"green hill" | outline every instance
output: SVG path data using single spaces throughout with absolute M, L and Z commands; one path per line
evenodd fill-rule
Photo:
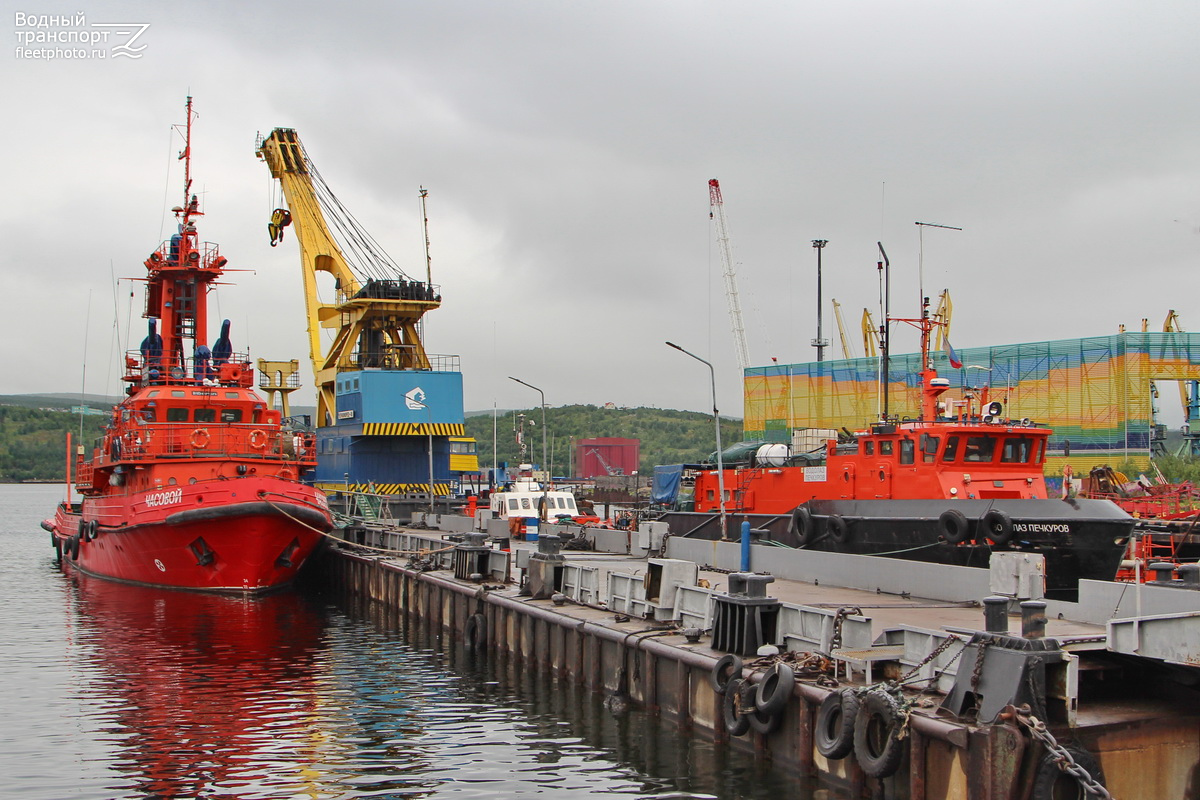
M 83 435 L 80 439 L 80 416 L 63 410 L 0 405 L 0 482 L 45 481 L 65 479 L 66 441 L 68 431 L 72 433 L 74 445 L 83 442 L 86 446 L 99 437 L 108 416 L 85 415 L 83 419 Z
M 570 449 L 574 440 L 582 438 L 618 437 L 640 439 L 640 473 L 649 475 L 655 465 L 694 462 L 707 458 L 715 449 L 715 433 L 712 416 L 704 413 L 647 408 L 605 408 L 592 405 L 573 405 L 546 409 L 548 462 L 556 475 L 567 475 L 570 468 Z M 519 458 L 514 432 L 515 414 L 524 414 L 536 424 L 526 429 L 530 461 L 541 461 L 541 408 L 511 410 L 501 412 L 494 425 L 492 413 L 467 415 L 466 424 L 467 434 L 477 439 L 480 468 L 491 468 L 494 429 L 499 461 L 515 465 Z M 726 447 L 742 440 L 742 421 L 722 418 L 722 442 Z

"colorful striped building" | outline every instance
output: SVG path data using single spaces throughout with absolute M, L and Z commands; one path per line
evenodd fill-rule
M 952 370 L 944 352 L 930 354 L 940 376 L 950 380 L 949 397 L 961 397 L 965 389 L 989 387 L 990 399 L 1005 402 L 1005 418 L 1028 418 L 1054 429 L 1047 461 L 1047 474 L 1058 473 L 1069 462 L 1077 473 L 1099 464 L 1131 461 L 1144 468 L 1148 466 L 1152 428 L 1152 382 L 1200 380 L 1200 332 L 1126 332 L 1107 336 L 965 349 L 956 352 L 964 367 Z M 793 430 L 800 428 L 859 429 L 880 416 L 879 359 L 863 358 L 748 368 L 744 374 L 744 437 L 789 442 Z M 919 354 L 892 355 L 888 372 L 890 414 L 902 418 L 916 416 L 920 407 Z

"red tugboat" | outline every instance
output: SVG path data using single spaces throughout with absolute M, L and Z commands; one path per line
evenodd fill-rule
M 1002 402 L 989 400 L 986 393 L 958 401 L 941 400 L 950 382 L 938 376 L 929 357 L 929 336 L 938 322 L 928 316 L 927 300 L 920 319 L 892 319 L 920 328 L 922 406 L 917 420 L 888 417 L 885 399 L 883 420 L 857 432 L 819 431 L 812 452 L 792 453 L 785 444 L 745 443 L 742 456 L 725 452 L 723 482 L 711 464 L 678 468 L 677 479 L 667 467 L 655 483 L 694 483 L 694 513 L 668 512 L 664 517 L 674 535 L 719 538 L 720 483 L 725 489 L 724 511 L 738 522 L 745 519 L 776 543 L 795 547 L 986 568 L 993 550 L 1015 550 L 1045 555 L 1047 596 L 1071 599 L 1081 578 L 1113 580 L 1121 561 L 1135 520 L 1108 500 L 1049 498 L 1043 472 L 1050 429 L 1027 420 L 1006 419 Z M 731 522 L 727 535 L 738 535 Z M 658 503 L 667 497 L 656 490 Z
M 280 414 L 252 389 L 253 374 L 247 354 L 233 352 L 227 319 L 211 349 L 208 345 L 207 304 L 209 290 L 222 275 L 227 262 L 215 244 L 198 240 L 195 222 L 201 214 L 197 197 L 191 194 L 190 155 L 192 103 L 188 97 L 184 152 L 184 204 L 175 208 L 179 232 L 147 257 L 145 316 L 150 330 L 138 349 L 125 357 L 126 398 L 113 409 L 111 421 L 89 455 L 79 451 L 74 482 L 83 502 L 59 504 L 54 517 L 43 522 L 60 557 L 84 573 L 123 582 L 213 592 L 258 594 L 288 584 L 333 524 L 324 495 L 299 479 L 316 465 L 312 434 L 283 428 Z

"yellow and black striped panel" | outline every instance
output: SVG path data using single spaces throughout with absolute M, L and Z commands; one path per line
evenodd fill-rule
M 429 494 L 429 484 L 403 483 L 392 484 L 372 483 L 352 483 L 348 485 L 344 483 L 318 483 L 315 487 L 327 493 L 335 493 L 347 491 L 381 495 Z M 453 487 L 449 484 L 434 484 L 434 496 L 450 496 Z
M 429 435 L 442 436 L 463 436 L 465 432 L 465 424 L 439 423 L 364 423 L 362 434 L 366 436 L 425 436 Z

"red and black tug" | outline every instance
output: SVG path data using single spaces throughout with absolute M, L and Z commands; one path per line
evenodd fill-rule
M 334 524 L 324 494 L 300 479 L 316 465 L 313 435 L 284 427 L 280 415 L 253 389 L 254 373 L 247 354 L 234 352 L 226 319 L 218 338 L 208 347 L 207 298 L 228 263 L 214 243 L 199 241 L 195 221 L 201 214 L 197 196 L 191 193 L 191 152 L 192 100 L 188 97 L 184 151 L 184 204 L 174 208 L 179 231 L 147 257 L 145 312 L 149 330 L 139 349 L 125 356 L 126 398 L 114 408 L 106 429 L 87 454 L 81 446 L 75 460 L 75 487 L 83 501 L 60 503 L 53 517 L 43 522 L 61 559 L 84 573 L 129 583 L 213 592 L 257 594 L 288 584 Z

